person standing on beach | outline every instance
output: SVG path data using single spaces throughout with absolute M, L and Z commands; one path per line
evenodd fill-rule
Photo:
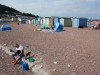
M 18 20 L 17 25 L 17 31 L 19 29 L 19 25 L 20 25 Z
M 17 24 L 19 27 L 19 20 Z

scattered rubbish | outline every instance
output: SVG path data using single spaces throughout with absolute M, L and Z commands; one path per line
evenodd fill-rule
M 37 29 L 39 31 L 42 29 Z
M 68 67 L 71 67 L 70 63 L 69 65 L 68 63 Z
M 34 62 L 35 60 L 35 58 L 29 58 L 29 62 Z
M 56 62 L 55 60 L 54 64 L 58 64 L 57 60 Z

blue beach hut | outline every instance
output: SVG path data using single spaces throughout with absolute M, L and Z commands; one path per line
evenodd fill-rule
M 25 19 L 24 19 L 20 22 L 23 24 L 27 24 L 27 20 Z
M 43 20 L 43 24 L 47 23 L 46 22 L 46 18 L 44 16 Z
M 38 25 L 38 18 L 35 19 L 35 24 Z
M 37 26 L 38 22 L 38 18 L 35 18 L 34 20 L 34 24 L 36 24 Z
M 58 17 L 54 17 L 54 25 L 56 22 L 60 22 L 60 18 Z
M 85 18 L 72 18 L 72 27 L 76 27 L 80 28 L 81 27 L 87 27 L 87 20 L 89 19 Z

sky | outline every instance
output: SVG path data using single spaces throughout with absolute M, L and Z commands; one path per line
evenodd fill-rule
M 2 4 L 8 6 L 9 6 L 18 10 L 25 13 L 30 13 L 36 15 L 38 15 L 42 17 L 56 16 L 63 17 L 84 17 L 89 18 L 100 19 L 100 14 L 99 16 L 100 12 L 100 0 L 0 0 L 0 4 Z

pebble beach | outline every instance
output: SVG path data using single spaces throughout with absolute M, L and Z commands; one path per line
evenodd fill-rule
M 100 71 L 99 73 L 100 67 L 100 30 L 90 30 L 87 28 L 83 28 L 83 29 L 68 27 L 64 27 L 64 30 L 61 32 L 42 32 L 38 30 L 36 30 L 40 28 L 40 26 L 29 25 L 25 24 L 21 24 L 19 25 L 10 23 L 9 25 L 12 27 L 12 31 L 0 31 L 0 45 L 6 44 L 6 46 L 12 49 L 15 49 L 15 45 L 16 43 L 21 44 L 24 46 L 25 50 L 25 52 L 27 52 L 31 51 L 34 56 L 37 59 L 35 60 L 40 62 L 36 63 L 37 64 L 42 65 L 42 68 L 45 73 L 44 75 L 100 75 Z M 4 51 L 0 50 L 0 75 L 38 75 L 40 74 L 35 74 L 30 70 L 23 72 L 21 68 L 20 64 L 14 65 L 11 63 L 12 59 L 11 56 L 7 55 Z M 40 60 L 41 58 L 41 62 Z M 43 75 L 42 73 L 41 75 Z

